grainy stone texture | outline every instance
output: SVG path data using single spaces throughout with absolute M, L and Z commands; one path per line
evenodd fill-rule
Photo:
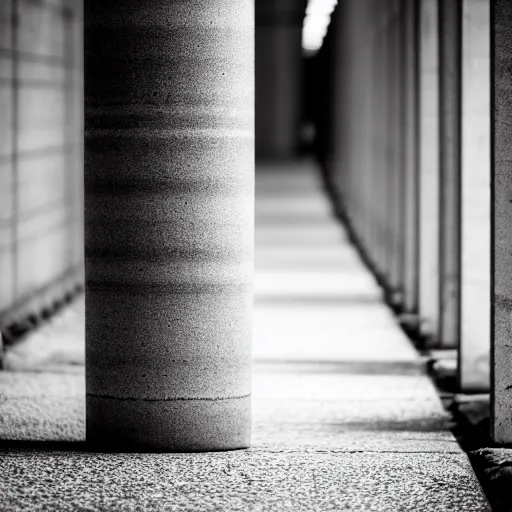
M 224 449 L 245 447 L 249 444 L 250 362 L 253 255 L 254 165 L 254 62 L 253 1 L 209 0 L 92 0 L 85 3 L 85 221 L 86 285 L 87 437 L 92 441 L 110 446 L 119 442 L 127 450 L 132 444 L 157 449 Z
M 326 303 L 318 294 L 299 303 L 293 301 L 294 292 L 307 299 L 306 287 L 300 291 L 294 283 L 286 293 L 288 271 L 300 281 L 300 271 L 368 276 L 357 259 L 344 267 L 344 255 L 355 256 L 342 234 L 338 247 L 329 241 L 312 247 L 310 240 L 300 237 L 287 268 L 282 257 L 270 257 L 280 248 L 272 243 L 258 247 L 256 280 L 268 270 L 281 274 L 280 287 L 268 288 L 256 303 L 256 330 L 252 386 L 252 444 L 250 449 L 219 453 L 171 454 L 153 453 L 112 454 L 96 453 L 84 443 L 84 375 L 66 373 L 6 372 L 0 374 L 0 500 L 0 510 L 130 510 L 308 511 L 340 510 L 371 511 L 485 511 L 489 509 L 470 464 L 451 433 L 451 418 L 443 409 L 421 361 L 377 295 L 377 285 L 369 279 L 360 291 L 375 296 L 370 303 L 357 301 L 348 287 L 341 288 L 335 299 Z M 288 169 L 260 169 L 258 188 L 264 198 L 295 187 L 316 200 L 321 196 L 313 172 L 305 166 Z M 285 214 L 286 202 L 266 202 L 268 216 Z M 294 203 L 286 215 L 292 216 L 301 205 Z M 81 328 L 78 321 L 69 325 L 70 333 Z M 256 229 L 266 229 L 267 221 L 261 220 Z M 282 300 L 278 305 L 272 300 L 278 294 Z M 335 223 L 327 214 L 324 222 Z M 301 221 L 293 229 L 301 232 Z
M 500 512 L 509 512 L 512 508 L 512 495 L 510 490 L 512 486 L 512 449 L 494 448 L 486 448 L 470 452 L 470 458 L 489 498 L 490 503 L 493 511 Z
M 2 473 L 13 476 L 0 483 L 2 510 L 29 510 L 36 500 L 39 507 L 51 510 L 170 510 L 289 511 L 333 510 L 382 511 L 483 511 L 487 509 L 476 488 L 474 478 L 465 467 L 462 455 L 432 454 L 340 454 L 311 453 L 307 454 L 234 452 L 219 454 L 174 455 L 141 454 L 107 455 L 63 452 L 31 454 L 13 451 L 3 458 Z
M 504 0 L 496 0 L 494 4 L 494 46 L 493 50 L 494 60 L 494 104 L 491 108 L 494 112 L 494 169 L 492 186 L 494 193 L 493 199 L 494 231 L 493 235 L 494 281 L 493 314 L 494 338 L 492 359 L 491 364 L 494 370 L 493 392 L 494 396 L 491 418 L 495 420 L 493 426 L 493 439 L 499 443 L 512 443 L 512 416 L 511 412 L 512 396 L 512 372 L 510 363 L 512 346 L 510 339 L 512 312 L 512 232 L 510 228 L 512 220 L 512 182 L 511 178 L 512 144 L 512 134 L 510 123 L 512 112 L 512 99 L 511 78 L 512 56 L 510 49 L 512 38 L 512 4 Z

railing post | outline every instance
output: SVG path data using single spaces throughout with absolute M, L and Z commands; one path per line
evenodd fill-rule
M 87 442 L 108 450 L 214 450 L 248 447 L 250 436 L 250 358 L 253 250 L 253 97 L 253 1 L 222 0 L 86 0 L 85 7 L 85 186 Z

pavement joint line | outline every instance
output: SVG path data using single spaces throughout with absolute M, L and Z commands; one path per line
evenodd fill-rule
M 161 402 L 184 401 L 214 401 L 237 400 L 247 398 L 251 396 L 250 393 L 245 395 L 226 397 L 172 397 L 160 398 L 138 397 L 117 397 L 109 395 L 105 395 L 89 393 L 86 393 L 86 396 L 95 398 L 112 400 L 129 401 Z

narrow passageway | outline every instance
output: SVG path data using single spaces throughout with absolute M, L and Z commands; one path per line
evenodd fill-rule
M 301 164 L 259 166 L 256 177 L 256 313 L 254 348 L 254 386 L 255 445 L 288 454 L 299 452 L 293 459 L 303 471 L 309 472 L 312 492 L 309 511 L 320 496 L 350 510 L 489 510 L 469 463 L 450 431 L 450 422 L 427 375 L 421 358 L 398 325 L 393 315 L 382 299 L 381 291 L 349 242 L 345 231 L 334 217 L 324 193 L 319 173 L 314 164 L 306 161 Z M 315 497 L 315 485 L 323 488 Z
M 264 511 L 361 510 L 396 511 L 489 510 L 467 459 L 449 430 L 450 424 L 419 357 L 382 300 L 380 290 L 332 214 L 313 163 L 305 162 L 297 164 L 261 165 L 256 172 L 256 261 L 253 394 L 253 445 L 248 451 L 186 454 L 95 454 L 84 451 L 84 374 L 76 371 L 83 340 L 83 307 L 75 304 L 73 312 L 42 329 L 6 355 L 7 371 L 0 373 L 0 429 L 2 461 L 0 468 L 0 510 L 46 508 L 54 510 L 76 510 L 76 506 L 94 510 L 257 510 Z M 35 340 L 42 333 L 51 341 L 52 335 L 68 342 L 47 343 L 54 348 L 54 357 L 46 351 L 39 360 Z M 38 445 L 21 441 L 69 441 L 63 445 Z

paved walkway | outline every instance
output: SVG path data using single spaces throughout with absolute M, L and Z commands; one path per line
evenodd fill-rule
M 449 431 L 450 423 L 416 353 L 381 300 L 381 292 L 334 219 L 312 166 L 304 164 L 291 167 L 260 167 L 257 174 L 256 291 L 253 396 L 254 425 L 252 449 L 242 451 L 195 454 L 99 454 L 84 452 L 83 313 L 82 300 L 7 354 L 5 363 L 10 371 L 0 372 L 0 438 L 19 442 L 0 442 L 0 510 L 79 510 L 304 511 L 350 510 L 365 511 L 480 511 L 489 510 L 468 460 Z M 26 443 L 22 440 L 58 441 L 62 443 Z

